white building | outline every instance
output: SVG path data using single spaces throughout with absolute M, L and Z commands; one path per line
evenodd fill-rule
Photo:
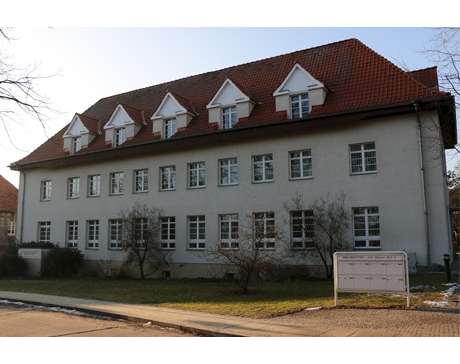
M 162 229 L 162 246 L 172 251 L 174 264 L 171 268 L 171 277 L 197 277 L 211 274 L 201 252 L 228 235 L 228 226 L 238 227 L 245 215 L 259 213 L 265 224 L 287 220 L 282 205 L 300 192 L 307 204 L 317 198 L 344 190 L 352 219 L 349 237 L 355 248 L 416 253 L 418 265 L 443 264 L 442 254 L 452 252 L 445 168 L 444 151 L 457 143 L 454 101 L 452 96 L 437 89 L 436 67 L 409 73 L 400 69 L 355 39 L 348 40 L 177 80 L 101 99 L 82 114 L 76 114 L 70 124 L 22 160 L 12 163 L 10 167 L 21 172 L 18 208 L 17 235 L 21 241 L 46 241 L 78 247 L 89 261 L 107 260 L 122 262 L 126 255 L 118 241 L 120 228 L 119 211 L 134 205 L 137 200 L 163 209 Z M 293 227 L 284 226 L 289 234 Z M 274 249 L 284 249 L 275 243 Z

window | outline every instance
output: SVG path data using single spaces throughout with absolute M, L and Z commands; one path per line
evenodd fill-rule
M 229 129 L 233 128 L 237 121 L 237 114 L 236 107 L 228 107 L 230 108 L 226 108 L 222 109 L 222 129 Z
M 379 211 L 379 207 L 364 207 L 362 208 L 353 208 L 353 218 L 354 238 L 355 248 L 380 248 L 380 232 Z
M 117 147 L 124 143 L 126 140 L 126 132 L 125 128 L 119 128 L 115 130 L 115 141 L 114 146 Z
M 168 167 L 164 167 L 160 168 L 161 181 L 160 186 L 161 186 L 161 190 L 172 190 L 176 188 L 176 170 L 175 166 L 166 166 Z
M 262 182 L 273 181 L 274 177 L 273 158 L 271 154 L 264 155 L 258 156 L 253 157 L 253 182 Z
M 122 220 L 120 219 L 113 219 L 109 220 L 109 237 L 110 235 L 109 248 L 112 249 L 121 249 L 122 247 Z
M 312 239 L 314 235 L 314 225 L 313 210 L 306 210 L 304 211 L 291 211 L 291 241 L 293 249 L 304 249 L 311 246 Z
M 205 216 L 188 216 L 188 249 L 205 249 Z
M 124 176 L 123 172 L 118 172 L 114 173 L 110 173 L 110 194 L 113 195 L 119 195 L 123 194 L 123 188 Z
M 41 201 L 47 201 L 51 200 L 52 181 L 42 181 L 41 184 L 41 193 L 40 198 L 41 196 Z
M 204 187 L 205 185 L 205 162 L 198 162 L 200 163 L 195 163 L 189 164 L 189 187 L 191 188 L 195 188 Z
M 376 151 L 374 142 L 367 143 L 350 145 L 350 154 L 351 174 L 359 174 L 375 172 L 377 171 Z
M 77 247 L 78 245 L 78 221 L 67 221 L 66 226 L 66 246 L 69 247 Z
M 87 223 L 87 248 L 92 249 L 98 249 L 99 247 L 99 220 L 88 220 Z
M 274 212 L 263 212 L 261 213 L 255 213 L 253 217 L 254 221 L 254 229 L 255 249 L 274 249 L 275 247 L 276 236 L 275 235 L 275 223 Z
M 302 95 L 292 96 L 291 99 L 291 117 L 294 119 L 301 118 L 307 116 L 309 113 L 309 99 L 308 94 L 304 94 Z
M 165 120 L 164 125 L 164 138 L 171 138 L 177 131 L 177 125 L 176 118 L 172 118 L 172 119 Z
M 226 249 L 238 249 L 239 245 L 238 238 L 239 240 L 239 227 L 238 214 L 224 214 L 219 216 L 219 236 L 220 240 L 221 248 Z
M 146 169 L 142 169 L 144 170 L 140 170 L 134 171 L 134 192 L 147 192 L 148 190 L 148 170 Z
M 68 198 L 70 199 L 74 199 L 79 197 L 80 180 L 79 177 L 68 178 Z
M 7 235 L 10 236 L 15 236 L 15 226 L 16 228 L 15 221 L 13 220 L 9 220 L 7 226 Z
M 51 224 L 51 222 L 50 221 L 46 221 L 44 222 L 38 222 L 38 242 L 43 243 L 47 242 L 46 243 L 50 242 Z
M 160 245 L 161 249 L 175 249 L 175 242 L 176 226 L 175 217 L 162 217 L 160 222 L 161 226 L 161 238 Z
M 311 150 L 304 150 L 291 152 L 289 154 L 290 179 L 303 179 L 312 177 L 312 165 Z
M 82 148 L 81 137 L 76 137 L 72 138 L 71 150 L 71 154 L 74 154 L 78 152 Z
M 231 159 L 224 159 L 219 161 L 219 185 L 223 186 L 228 185 L 234 185 L 238 184 L 238 162 L 236 157 Z
M 100 196 L 100 175 L 90 175 L 88 178 L 88 196 L 92 197 L 96 196 Z
M 134 222 L 135 222 L 135 234 L 136 246 L 134 246 L 138 249 L 145 249 L 146 239 L 148 232 L 148 219 L 146 218 L 136 218 Z

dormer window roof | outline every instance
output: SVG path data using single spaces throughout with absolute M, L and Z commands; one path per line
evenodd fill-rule
M 64 142 L 64 150 L 68 151 L 70 154 L 74 154 L 83 148 L 86 148 L 89 144 L 99 133 L 99 121 L 85 116 L 80 114 L 75 114 L 69 126 L 63 136 Z
M 227 78 L 222 85 L 213 98 L 207 106 L 207 108 L 220 107 L 235 105 L 239 103 L 251 101 L 251 102 L 255 103 L 249 92 L 245 90 L 242 86 L 238 85 L 235 81 L 233 81 L 229 78 Z
M 118 104 L 111 117 L 104 127 L 106 144 L 110 144 L 114 147 L 118 147 L 126 141 L 132 139 L 139 131 L 144 124 L 145 126 L 144 116 L 143 112 L 129 106 L 121 104 Z

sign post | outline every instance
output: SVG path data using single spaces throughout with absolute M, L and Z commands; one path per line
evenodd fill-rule
M 407 254 L 404 252 L 367 252 L 336 252 L 334 255 L 334 293 L 335 305 L 337 308 L 338 302 L 338 292 L 359 293 L 393 293 L 398 294 L 405 293 L 407 297 L 407 307 L 410 307 L 410 292 Z

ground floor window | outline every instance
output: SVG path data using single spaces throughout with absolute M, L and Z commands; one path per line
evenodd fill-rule
M 254 232 L 255 248 L 260 249 L 274 249 L 276 241 L 275 222 L 275 217 L 274 212 L 261 212 L 257 213 L 254 213 L 253 217 L 254 219 Z
M 223 214 L 219 216 L 219 233 L 221 248 L 226 249 L 238 249 L 239 245 L 239 227 L 238 214 Z
M 51 222 L 49 221 L 45 221 L 43 222 L 39 222 L 38 225 L 38 242 L 44 243 L 48 243 L 52 240 L 50 239 L 51 229 Z
M 175 217 L 162 217 L 161 220 L 161 238 L 160 247 L 163 249 L 175 249 L 176 226 Z
M 358 208 L 353 208 L 353 219 L 354 243 L 356 248 L 380 248 L 380 232 L 379 207 L 360 207 Z
M 88 221 L 87 222 L 87 248 L 92 249 L 98 249 L 99 247 L 99 220 L 90 220 Z
M 188 249 L 205 249 L 205 216 L 188 216 Z
M 109 248 L 112 249 L 121 249 L 122 247 L 122 220 L 120 219 L 112 219 L 110 220 L 109 221 L 109 234 L 110 238 L 109 243 Z

